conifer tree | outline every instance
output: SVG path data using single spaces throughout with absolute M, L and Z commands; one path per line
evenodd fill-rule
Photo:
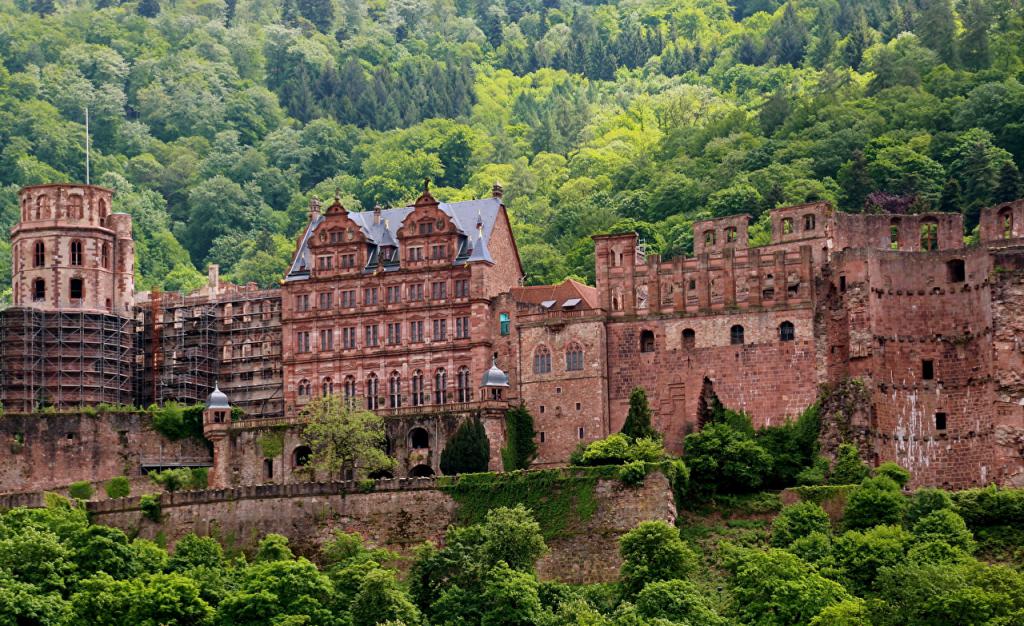
M 918 35 L 923 44 L 938 54 L 941 60 L 951 67 L 955 67 L 958 63 L 956 44 L 956 25 L 951 0 L 932 0 L 925 3 L 922 11 L 915 23 L 914 33 Z
M 298 10 L 301 15 L 315 25 L 318 30 L 323 33 L 328 33 L 333 26 L 334 20 L 334 8 L 331 0 L 298 0 Z
M 54 0 L 33 0 L 31 6 L 32 11 L 42 16 L 51 14 L 55 12 L 56 8 Z
M 478 416 L 471 420 L 463 422 L 446 444 L 441 454 L 440 463 L 441 471 L 446 475 L 487 471 L 489 459 L 489 440 Z
M 537 452 L 537 446 L 535 440 L 534 422 L 532 416 L 523 404 L 521 404 L 508 410 L 506 414 L 506 446 L 502 451 L 503 464 L 506 471 L 511 471 L 528 468 L 536 456 Z
M 137 13 L 141 16 L 151 18 L 156 17 L 160 12 L 161 8 L 158 0 L 140 0 L 137 6 Z
M 632 440 L 643 438 L 657 439 L 659 435 L 653 428 L 651 424 L 651 412 L 645 390 L 640 387 L 635 387 L 630 394 L 629 410 L 621 432 Z

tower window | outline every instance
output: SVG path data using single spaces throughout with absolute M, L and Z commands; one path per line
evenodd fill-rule
M 682 345 L 684 349 L 691 349 L 695 347 L 695 332 L 693 328 L 688 328 L 683 330 L 682 335 Z
M 69 290 L 70 292 L 69 297 L 72 299 L 82 299 L 84 296 L 83 279 L 79 278 L 71 278 L 69 282 Z
M 741 345 L 745 343 L 745 334 L 743 326 L 739 325 L 733 325 L 730 330 L 730 343 L 733 345 Z
M 935 421 L 935 427 L 937 430 L 944 431 L 947 429 L 947 417 L 946 413 L 942 412 L 937 412 L 934 417 Z
M 934 362 L 930 359 L 926 359 L 921 362 L 922 379 L 926 380 L 930 380 L 934 379 Z
M 82 243 L 76 240 L 71 242 L 70 247 L 70 263 L 74 266 L 82 266 Z
M 653 331 L 649 330 L 642 330 L 640 336 L 640 351 L 643 353 L 655 352 L 655 337 Z
M 795 327 L 790 321 L 783 321 L 779 327 L 779 331 L 780 341 L 793 341 L 795 338 Z
M 950 282 L 955 283 L 964 282 L 966 277 L 965 270 L 965 263 L 963 259 L 954 259 L 947 262 L 948 278 Z
M 40 241 L 35 243 L 34 252 L 34 267 L 43 267 L 45 264 L 45 244 Z
M 268 480 L 273 478 L 273 459 L 264 459 L 264 478 Z
M 39 301 L 44 300 L 46 296 L 46 289 L 45 280 L 41 279 L 35 279 L 33 282 L 33 301 Z

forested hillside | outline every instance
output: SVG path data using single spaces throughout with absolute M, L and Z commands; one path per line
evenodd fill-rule
M 141 288 L 189 289 L 203 280 L 197 269 L 216 261 L 231 280 L 274 284 L 285 267 L 311 195 L 339 196 L 352 209 L 407 202 L 429 176 L 438 198 L 450 200 L 486 195 L 494 181 L 503 184 L 531 284 L 593 274 L 591 233 L 627 226 L 639 230 L 652 249 L 671 256 L 689 251 L 693 219 L 746 212 L 757 218 L 773 206 L 824 198 L 847 210 L 962 210 L 971 229 L 981 206 L 1020 195 L 1024 148 L 1024 9 L 1018 0 L 616 0 L 143 0 L 9 0 L 0 4 L 0 224 L 4 233 L 17 218 L 16 189 L 23 184 L 84 179 L 84 107 L 89 106 L 92 134 L 92 182 L 116 188 L 118 208 L 134 214 Z M 9 244 L 0 240 L 0 278 L 9 276 Z M 765 221 L 759 220 L 751 233 L 755 243 L 766 241 Z

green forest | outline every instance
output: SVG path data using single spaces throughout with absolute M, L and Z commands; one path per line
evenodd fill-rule
M 85 180 L 84 110 L 89 108 L 92 140 L 91 181 L 117 190 L 116 207 L 135 216 L 139 288 L 188 289 L 201 284 L 204 265 L 216 261 L 229 280 L 273 285 L 281 278 L 312 197 L 339 197 L 350 210 L 405 203 L 415 197 L 424 177 L 433 179 L 435 196 L 448 201 L 485 196 L 496 181 L 502 183 L 530 283 L 555 282 L 569 275 L 593 281 L 592 233 L 635 229 L 651 250 L 670 257 L 691 251 L 691 222 L 711 216 L 750 213 L 754 245 L 767 241 L 766 208 L 823 198 L 848 211 L 961 211 L 972 229 L 981 207 L 1020 195 L 1024 150 L 1024 9 L 1018 0 L 492 0 L 10 0 L 0 4 L 0 226 L 5 234 L 17 217 L 16 190 L 24 184 Z M 9 276 L 9 243 L 0 240 L 0 277 Z

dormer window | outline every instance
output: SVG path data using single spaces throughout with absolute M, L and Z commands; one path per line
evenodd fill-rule
M 428 235 L 432 234 L 434 230 L 434 226 L 433 222 L 426 221 L 418 224 L 418 234 L 422 236 L 423 235 Z

